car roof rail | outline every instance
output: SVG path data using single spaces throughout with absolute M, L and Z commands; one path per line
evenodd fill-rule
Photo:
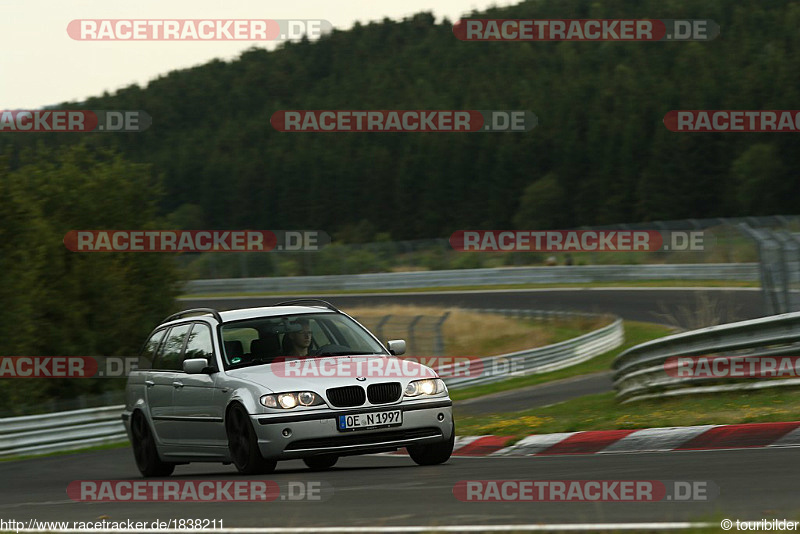
M 309 303 L 315 303 L 318 305 L 320 304 L 325 307 L 336 312 L 340 312 L 340 310 L 335 306 L 327 301 L 321 299 L 307 298 L 301 298 L 281 302 L 270 305 L 271 306 L 283 306 L 299 304 L 304 302 Z
M 162 324 L 173 320 L 181 318 L 189 314 L 198 313 L 207 314 L 211 314 L 217 321 L 221 323 L 223 322 L 222 318 L 220 314 L 216 309 L 210 308 L 194 308 L 181 311 L 173 314 L 169 316 L 162 321 Z

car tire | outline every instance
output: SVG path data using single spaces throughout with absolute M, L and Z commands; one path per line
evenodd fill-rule
M 326 470 L 334 466 L 338 462 L 339 457 L 335 455 L 317 455 L 303 458 L 303 462 L 313 471 L 321 471 Z
M 247 413 L 241 405 L 235 405 L 229 411 L 226 420 L 226 431 L 228 439 L 228 445 L 232 462 L 240 473 L 246 475 L 253 475 L 269 473 L 275 470 L 277 462 L 264 459 L 259 450 L 256 435 Z
M 169 476 L 174 470 L 176 464 L 172 463 L 164 462 L 160 459 L 153 434 L 143 413 L 136 411 L 131 420 L 131 425 L 132 443 L 135 460 L 138 468 L 143 477 L 162 477 Z
M 409 454 L 413 461 L 420 465 L 434 465 L 446 462 L 450 458 L 454 448 L 455 434 L 455 426 L 453 422 L 451 435 L 450 439 L 442 442 L 432 444 L 408 446 L 407 449 Z

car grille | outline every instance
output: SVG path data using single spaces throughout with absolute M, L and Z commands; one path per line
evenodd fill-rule
M 365 403 L 366 398 L 365 393 L 363 388 L 359 386 L 344 386 L 346 387 L 332 388 L 327 390 L 326 392 L 328 399 L 333 406 L 338 407 L 350 407 L 359 406 Z
M 441 436 L 442 434 L 441 430 L 435 427 L 414 429 L 364 434 L 355 433 L 341 436 L 323 438 L 307 439 L 295 441 L 287 445 L 286 450 L 313 449 L 322 449 L 340 446 L 357 445 L 368 445 L 407 440 L 411 439 Z
M 401 385 L 397 382 L 392 382 L 388 383 L 379 383 L 368 386 L 367 393 L 370 403 L 375 404 L 389 403 L 394 402 L 400 398 L 401 392 Z

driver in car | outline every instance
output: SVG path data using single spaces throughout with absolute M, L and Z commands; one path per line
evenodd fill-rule
M 309 349 L 312 339 L 312 335 L 308 320 L 298 320 L 290 324 L 301 327 L 301 329 L 288 332 L 284 337 L 283 346 L 284 352 L 286 356 L 294 356 L 296 357 L 309 355 Z

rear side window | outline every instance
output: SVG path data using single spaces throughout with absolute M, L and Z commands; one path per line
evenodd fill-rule
M 165 343 L 163 343 L 154 363 L 153 368 L 159 370 L 172 370 L 176 371 L 181 370 L 181 366 L 182 362 L 181 353 L 188 336 L 192 323 L 181 325 L 171 328 L 167 336 Z
M 187 343 L 185 351 L 184 359 L 203 358 L 209 361 L 210 364 L 213 363 L 213 350 L 211 328 L 204 324 L 196 323 L 192 330 Z
M 139 357 L 138 366 L 139 369 L 151 369 L 153 365 L 153 361 L 159 346 L 167 330 L 165 329 L 156 332 L 147 340 Z

